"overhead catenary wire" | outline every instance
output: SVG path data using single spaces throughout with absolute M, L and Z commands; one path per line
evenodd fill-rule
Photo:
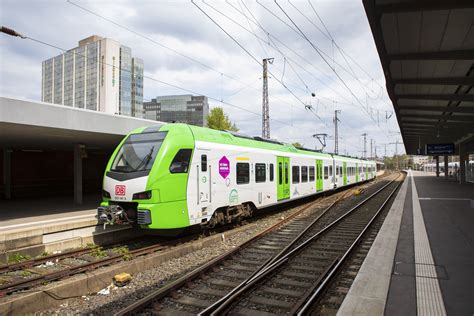
M 192 0 L 191 0 L 191 4 L 192 3 L 207 17 L 220 29 L 230 38 L 248 55 L 258 64 L 262 67 L 262 63 L 247 49 L 237 40 L 218 23 L 198 5 Z M 277 78 L 275 76 L 270 70 L 268 70 L 268 74 L 269 72 L 274 78 L 279 83 L 302 104 L 305 106 L 306 105 L 292 90 L 287 87 L 287 85 Z M 326 124 L 322 119 L 318 116 L 322 123 Z
M 329 67 L 334 73 L 336 76 L 343 84 L 354 98 L 361 106 L 373 121 L 376 123 L 376 122 L 364 105 L 347 84 L 344 80 L 338 73 L 330 64 L 327 60 L 323 55 L 322 53 L 307 36 L 299 27 L 283 8 L 280 5 L 277 1 L 278 0 L 274 0 L 275 3 L 278 7 L 283 13 L 298 30 L 300 34 L 310 45 L 317 53 L 322 59 Z M 384 129 L 381 131 L 385 133 Z
M 96 12 L 90 9 L 80 5 L 76 3 L 71 0 L 67 0 L 68 3 L 77 7 L 82 10 L 87 12 L 116 26 L 138 36 L 147 40 L 155 44 L 160 47 L 170 51 L 180 56 L 198 64 L 205 68 L 217 73 L 222 77 L 223 76 L 243 84 L 243 87 L 250 86 L 252 84 L 247 83 L 240 79 L 234 76 L 230 75 L 215 68 L 196 59 L 181 52 L 159 42 L 154 39 L 139 32 L 123 25 Z M 256 87 L 251 87 L 254 91 L 259 91 Z M 279 98 L 276 98 L 285 103 L 291 104 Z
M 152 77 L 145 75 L 142 77 L 168 86 L 174 88 L 196 95 L 205 95 L 201 93 L 172 83 L 171 83 Z M 242 107 L 220 99 L 216 97 L 208 96 L 206 97 L 217 102 L 220 102 L 227 105 L 252 114 L 256 115 L 260 117 L 261 113 L 255 112 Z M 67 52 L 68 50 L 53 44 L 51 44 L 41 40 L 27 36 L 24 36 L 23 38 L 54 48 L 63 52 Z M 270 117 L 270 120 L 288 126 L 292 128 L 297 128 L 287 123 Z M 105 65 L 109 67 L 115 67 L 117 66 L 101 61 L 97 61 L 101 64 Z M 133 72 L 130 70 L 122 69 L 122 71 L 129 72 Z M 82 57 L 86 57 L 76 52 L 74 53 Z

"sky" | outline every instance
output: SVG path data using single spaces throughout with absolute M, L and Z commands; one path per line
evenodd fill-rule
M 114 39 L 132 49 L 132 56 L 144 59 L 144 99 L 149 100 L 159 95 L 191 94 L 208 96 L 211 108 L 220 106 L 243 134 L 261 137 L 262 121 L 262 58 L 275 58 L 269 66 L 269 93 L 271 138 L 288 143 L 298 142 L 309 148 L 321 149 L 322 145 L 313 135 L 327 133 L 325 152 L 334 152 L 335 133 L 333 119 L 335 110 L 339 110 L 339 153 L 359 157 L 363 155 L 364 143 L 362 134 L 367 133 L 367 155 L 370 155 L 370 143 L 372 138 L 378 155 L 394 155 L 397 141 L 401 141 L 398 124 L 386 91 L 382 68 L 361 0 L 310 0 L 246 1 L 238 0 L 216 1 L 106 0 L 87 1 L 81 0 L 0 0 L 0 24 L 13 29 L 31 39 L 22 39 L 0 34 L 0 95 L 41 101 L 41 62 L 63 52 L 46 44 L 65 49 L 75 48 L 79 40 L 94 34 Z M 405 151 L 400 143 L 397 147 L 399 155 Z

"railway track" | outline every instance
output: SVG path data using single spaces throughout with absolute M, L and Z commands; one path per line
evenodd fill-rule
M 155 242 L 147 246 L 135 246 L 129 247 L 129 245 L 135 243 L 140 244 L 140 239 L 129 241 L 129 243 L 107 246 L 105 250 L 97 246 L 73 250 L 65 252 L 32 259 L 13 264 L 0 265 L 0 297 L 24 290 L 53 281 L 64 279 L 73 275 L 93 270 L 102 267 L 111 265 L 126 260 L 130 260 L 136 257 L 166 250 L 174 246 L 199 238 L 199 234 L 192 235 L 170 241 L 163 241 Z M 291 216 L 270 228 L 275 229 L 317 203 L 321 203 L 321 199 L 317 199 L 303 205 L 294 207 L 295 211 Z M 341 193 L 324 199 L 330 201 L 339 197 Z M 222 227 L 214 230 L 213 233 L 219 232 L 230 227 Z M 126 251 L 115 252 L 115 249 Z M 258 220 L 259 216 L 251 220 Z M 150 244 L 150 240 L 145 243 Z
M 266 231 L 237 248 L 215 259 L 120 311 L 115 315 L 142 314 L 199 314 L 203 315 L 229 313 L 234 314 L 289 314 L 298 313 L 309 302 L 315 301 L 351 251 L 365 231 L 383 208 L 374 204 L 385 205 L 398 187 L 398 182 L 393 179 L 384 185 L 349 211 L 338 212 L 332 209 L 337 201 L 333 201 L 318 212 L 313 212 L 304 217 L 296 217 L 283 227 Z

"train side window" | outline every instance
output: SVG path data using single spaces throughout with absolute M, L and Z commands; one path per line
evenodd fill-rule
M 338 166 L 335 166 L 336 175 L 339 175 L 339 171 Z
M 269 181 L 272 182 L 274 181 L 274 166 L 275 165 L 271 164 L 269 166 L 269 174 L 270 178 Z
M 311 182 L 315 180 L 315 168 L 314 166 L 310 166 L 309 169 L 309 181 Z
M 236 174 L 237 178 L 237 184 L 245 184 L 249 183 L 250 177 L 250 170 L 249 163 L 237 163 L 236 170 L 237 170 Z
M 299 183 L 300 181 L 300 167 L 298 166 L 292 166 L 292 183 Z
M 192 152 L 192 149 L 180 149 L 175 156 L 172 161 L 169 168 L 170 173 L 187 173 Z
M 283 181 L 283 169 L 281 161 L 279 164 L 278 162 L 278 166 L 279 180 L 279 185 L 281 185 Z
M 333 169 L 331 164 L 329 167 L 329 174 L 332 178 L 333 174 Z
M 207 155 L 201 155 L 201 170 L 202 172 L 206 172 L 207 170 Z
M 262 163 L 256 163 L 255 166 L 256 175 L 255 176 L 255 182 L 257 183 L 261 183 L 266 181 L 266 164 Z
M 341 170 L 343 170 L 341 165 L 340 167 L 339 165 L 339 174 L 342 175 L 343 175 L 343 171 Z
M 308 167 L 306 166 L 302 166 L 301 169 L 301 182 L 308 182 Z
M 324 169 L 324 179 L 328 179 L 328 166 L 325 166 Z
M 289 171 L 288 164 L 289 163 L 285 162 L 285 184 L 288 184 L 289 178 Z

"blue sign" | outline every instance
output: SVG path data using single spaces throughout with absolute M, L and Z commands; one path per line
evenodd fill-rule
M 454 154 L 455 152 L 455 147 L 453 143 L 449 143 L 445 144 L 426 144 L 426 154 L 429 155 L 437 155 L 450 154 Z

